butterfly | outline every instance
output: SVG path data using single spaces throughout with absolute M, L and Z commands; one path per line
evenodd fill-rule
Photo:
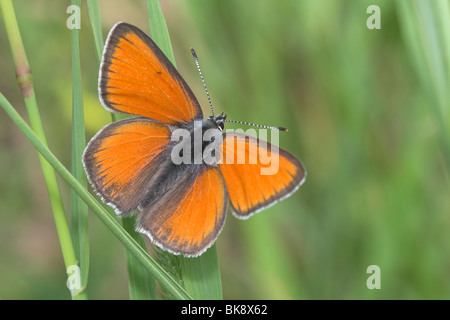
M 122 217 L 132 215 L 137 209 L 140 213 L 136 221 L 136 230 L 148 236 L 150 240 L 164 250 L 189 257 L 199 256 L 213 244 L 224 226 L 229 201 L 233 212 L 237 218 L 245 219 L 293 193 L 305 180 L 306 172 L 302 164 L 296 157 L 284 150 L 252 136 L 237 132 L 223 132 L 226 115 L 222 114 L 204 118 L 201 107 L 192 91 L 173 65 L 148 35 L 130 23 L 118 22 L 110 31 L 106 41 L 99 73 L 99 99 L 106 110 L 136 116 L 113 122 L 105 126 L 88 142 L 82 159 L 88 179 L 98 195 Z M 192 163 L 174 163 L 173 152 L 180 142 L 173 139 L 173 134 L 179 130 L 188 131 L 188 137 L 199 133 L 204 133 L 209 129 L 220 133 L 213 156 L 222 161 L 207 163 L 201 157 Z M 261 170 L 268 166 L 258 158 L 263 152 L 276 162 L 278 170 L 272 174 L 261 174 Z M 193 161 L 193 151 L 188 148 L 177 153 Z M 239 161 L 239 154 L 257 159 L 252 162 Z M 183 146 L 197 148 L 191 143 L 184 142 Z M 202 152 L 207 149 L 203 142 L 199 145 Z

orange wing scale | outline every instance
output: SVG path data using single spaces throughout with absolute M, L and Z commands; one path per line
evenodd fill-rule
M 115 111 L 142 116 L 172 125 L 181 122 L 188 122 L 198 118 L 202 118 L 202 113 L 199 105 L 191 90 L 168 59 L 148 36 L 136 27 L 125 23 L 118 23 L 111 31 L 106 44 L 99 79 L 99 95 L 103 105 L 111 111 Z
M 221 156 L 222 160 L 219 166 L 225 180 L 229 196 L 234 213 L 239 218 L 246 218 L 292 193 L 301 185 L 304 180 L 306 173 L 300 161 L 290 154 L 282 149 L 278 149 L 266 142 L 263 144 L 255 138 L 246 136 L 238 133 L 227 133 L 224 138 Z
M 216 239 L 224 224 L 228 200 L 226 188 L 221 174 L 218 168 L 202 166 L 201 169 L 191 168 L 184 174 L 179 183 L 154 204 L 145 209 L 138 225 L 138 231 L 146 234 L 157 244 L 175 253 L 181 253 L 186 256 L 197 256 L 206 250 Z
M 170 130 L 166 125 L 143 118 L 133 118 L 119 121 L 110 124 L 103 128 L 89 143 L 84 154 L 83 159 L 88 176 L 97 192 L 108 202 L 122 213 L 126 213 L 136 208 L 144 195 L 151 177 L 159 165 L 154 163 L 157 158 L 170 142 Z

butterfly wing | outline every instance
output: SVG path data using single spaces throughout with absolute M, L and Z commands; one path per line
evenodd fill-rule
M 225 181 L 234 215 L 239 218 L 245 219 L 265 208 L 290 195 L 305 181 L 306 172 L 301 162 L 295 157 L 283 149 L 274 146 L 267 142 L 238 133 L 225 133 L 223 141 L 220 168 Z
M 137 224 L 137 231 L 145 234 L 157 245 L 175 254 L 182 254 L 186 256 L 198 256 L 211 246 L 217 238 L 223 226 L 225 221 L 228 198 L 226 187 L 221 173 L 218 167 L 212 167 L 204 165 L 187 165 L 178 166 L 170 164 L 169 170 L 163 174 L 164 178 L 156 189 L 146 195 L 154 200 L 145 201 L 145 207 L 141 209 L 143 213 Z
M 169 149 L 171 131 L 167 125 L 140 117 L 135 117 L 118 121 L 107 125 L 94 136 L 88 144 L 83 155 L 83 162 L 88 178 L 99 195 L 119 213 L 125 214 L 137 208 L 142 199 L 161 163 L 171 156 L 166 153 Z
M 105 108 L 110 111 L 120 112 L 142 116 L 172 125 L 203 118 L 201 109 L 197 100 L 189 87 L 172 64 L 153 41 L 143 31 L 132 25 L 120 22 L 111 29 L 106 42 L 99 74 L 99 98 Z

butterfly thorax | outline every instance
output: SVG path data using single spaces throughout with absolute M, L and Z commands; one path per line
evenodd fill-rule
M 195 120 L 189 123 L 183 125 L 172 131 L 172 141 L 174 141 L 172 148 L 171 157 L 173 163 L 177 165 L 184 164 L 192 164 L 196 165 L 200 164 L 213 165 L 213 166 L 217 165 L 217 160 L 216 158 L 219 154 L 218 150 L 221 146 L 223 139 L 222 132 L 226 116 L 223 112 L 221 115 L 213 116 L 200 120 Z

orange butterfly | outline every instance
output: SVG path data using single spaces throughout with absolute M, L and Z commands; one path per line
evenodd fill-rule
M 299 160 L 289 153 L 266 142 L 240 133 L 222 133 L 227 117 L 223 114 L 203 119 L 202 111 L 194 94 L 169 60 L 157 46 L 143 31 L 132 25 L 120 22 L 111 29 L 106 42 L 99 74 L 99 97 L 102 104 L 109 111 L 130 114 L 139 116 L 114 122 L 105 126 L 89 142 L 83 155 L 83 162 L 89 180 L 99 195 L 122 216 L 128 215 L 138 208 L 141 212 L 136 225 L 137 231 L 146 234 L 154 244 L 171 253 L 194 257 L 200 255 L 215 242 L 224 224 L 229 199 L 235 216 L 244 219 L 293 193 L 305 180 L 306 172 Z M 193 137 L 199 129 L 202 134 L 209 129 L 220 131 L 221 144 L 216 141 L 218 162 L 206 163 L 202 157 L 191 163 L 173 163 L 172 158 L 174 149 L 178 142 L 173 140 L 173 133 L 179 129 L 184 129 Z M 268 165 L 259 158 L 262 153 L 277 162 L 278 169 L 276 173 L 263 175 L 260 170 Z M 238 160 L 240 153 L 248 158 L 254 155 L 257 161 L 245 164 Z M 193 160 L 196 155 L 185 151 L 184 155 Z M 197 148 L 191 143 L 185 142 L 183 146 Z M 205 151 L 206 147 L 202 141 L 200 151 Z

